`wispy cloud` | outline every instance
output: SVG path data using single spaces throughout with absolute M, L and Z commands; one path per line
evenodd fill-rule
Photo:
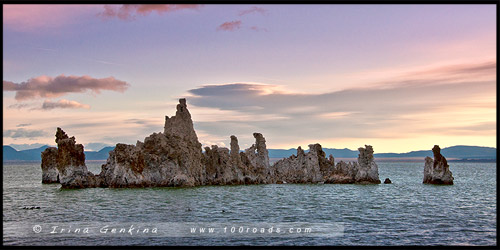
M 489 61 L 475 64 L 457 64 L 438 66 L 415 69 L 401 73 L 393 77 L 392 81 L 383 80 L 377 85 L 381 87 L 384 86 L 389 87 L 397 85 L 407 84 L 411 85 L 418 84 L 425 84 L 452 83 L 476 81 L 487 81 L 496 80 L 496 61 Z M 386 74 L 391 74 L 391 72 L 386 72 Z
M 76 101 L 62 99 L 58 101 L 44 100 L 43 103 L 39 102 L 20 103 L 12 104 L 8 106 L 8 109 L 26 109 L 30 111 L 35 111 L 39 110 L 42 111 L 46 111 L 56 109 L 90 109 L 90 105 L 84 104 L 82 104 Z M 17 126 L 19 128 L 21 124 Z
M 93 19 L 96 15 L 104 19 L 117 18 L 123 20 L 133 20 L 138 16 L 147 16 L 154 12 L 161 14 L 187 9 L 199 9 L 203 5 L 195 4 L 136 4 L 114 5 L 102 5 L 86 4 L 82 5 L 72 4 L 3 4 L 3 18 L 4 28 L 10 29 L 23 32 L 47 32 L 47 30 L 55 30 L 80 22 L 84 22 Z
M 158 14 L 162 14 L 168 12 L 172 12 L 181 10 L 186 9 L 198 9 L 203 5 L 193 4 L 132 4 L 126 4 L 122 5 L 104 5 L 104 10 L 97 15 L 106 18 L 117 18 L 123 20 L 134 20 L 137 15 L 144 16 L 150 15 L 151 13 L 155 12 Z
M 236 21 L 231 21 L 225 22 L 217 27 L 217 31 L 234 31 L 242 28 L 242 21 L 240 20 L 234 20 Z M 267 11 L 263 8 L 254 6 L 254 7 L 240 11 L 238 15 L 241 17 L 247 15 L 255 13 L 259 13 L 265 15 L 267 14 Z M 256 26 L 247 27 L 247 28 L 253 31 L 266 31 L 267 33 L 267 29 Z
M 31 125 L 31 123 L 22 123 L 24 124 L 19 124 L 15 126 L 17 127 L 26 127 Z
M 488 64 L 443 67 L 433 70 L 429 74 L 405 78 L 403 85 L 390 82 L 386 85 L 380 84 L 376 86 L 324 93 L 312 94 L 295 93 L 284 91 L 275 85 L 240 83 L 202 86 L 188 91 L 192 96 L 187 99 L 191 105 L 211 110 L 215 113 L 225 113 L 216 121 L 197 121 L 195 116 L 195 123 L 198 128 L 214 136 L 224 136 L 229 130 L 217 128 L 224 124 L 225 128 L 232 127 L 239 128 L 238 133 L 249 134 L 257 131 L 274 136 L 268 140 L 283 143 L 309 140 L 310 144 L 315 141 L 335 140 L 335 138 L 402 138 L 432 133 L 442 135 L 461 133 L 462 136 L 478 134 L 494 134 L 492 127 L 495 123 L 495 108 L 482 100 L 495 102 L 496 83 L 494 65 Z M 274 117 L 279 119 L 260 119 L 264 116 Z M 467 119 L 463 119 L 461 114 L 466 114 Z M 457 74 L 463 77 L 456 78 Z
M 4 137 L 17 138 L 21 138 L 36 139 L 36 138 L 45 136 L 46 133 L 44 131 L 40 130 L 30 130 L 22 128 L 18 128 L 20 129 L 13 129 L 4 131 L 3 135 Z
M 233 21 L 225 22 L 222 24 L 218 26 L 217 31 L 233 31 L 241 28 L 242 21 L 240 20 L 235 20 L 237 21 Z
M 253 6 L 255 7 L 248 8 L 250 9 L 243 10 L 239 12 L 239 16 L 242 16 L 255 13 L 259 13 L 265 15 L 263 14 L 267 14 L 267 10 L 264 9 L 264 8 Z
M 17 104 L 12 104 L 7 107 L 10 109 L 22 109 L 32 107 L 33 107 L 35 106 L 31 103 L 15 103 Z
M 29 79 L 28 81 L 20 83 L 15 83 L 3 80 L 3 91 L 16 91 L 15 100 L 26 100 L 40 97 L 45 98 L 58 97 L 70 93 L 80 93 L 90 91 L 95 94 L 99 94 L 103 90 L 123 92 L 128 88 L 129 84 L 124 81 L 118 80 L 113 77 L 103 78 L 93 78 L 89 76 L 69 76 L 61 75 L 54 78 L 47 76 L 41 76 Z
M 77 109 L 79 108 L 90 109 L 90 106 L 86 104 L 82 104 L 78 102 L 74 101 L 66 100 L 67 99 L 63 99 L 56 102 L 53 102 L 49 100 L 45 100 L 43 104 L 42 105 L 41 109 L 45 110 L 49 110 L 58 108 L 71 109 Z

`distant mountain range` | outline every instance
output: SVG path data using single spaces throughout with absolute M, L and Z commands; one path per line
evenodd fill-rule
M 489 147 L 469 146 L 454 146 L 441 149 L 441 154 L 448 158 L 475 160 L 496 160 L 496 148 Z M 10 146 L 3 145 L 3 161 L 41 161 L 41 152 L 45 150 L 48 146 L 46 145 L 39 148 L 18 151 Z M 403 158 L 420 157 L 425 158 L 426 156 L 433 157 L 433 154 L 431 150 L 422 150 L 418 151 L 413 151 L 406 153 L 375 153 L 374 158 Z M 327 156 L 331 154 L 336 158 L 357 158 L 359 153 L 357 150 L 341 149 L 323 148 Z M 105 160 L 108 158 L 109 152 L 115 148 L 111 146 L 97 151 L 85 151 L 86 160 Z M 297 149 L 268 149 L 270 158 L 285 158 L 297 153 Z
M 487 159 L 489 160 L 493 159 L 496 160 L 496 148 L 489 147 L 469 146 L 453 146 L 451 147 L 441 149 L 441 154 L 447 158 L 466 159 L 483 160 Z M 433 153 L 432 150 L 422 150 L 418 151 L 413 151 L 406 153 L 375 153 L 374 158 L 409 158 L 418 157 L 425 158 L 426 156 L 433 157 Z M 357 158 L 360 151 L 347 149 L 348 148 L 343 149 L 322 148 L 328 157 L 331 153 L 336 158 Z M 297 149 L 290 149 L 286 150 L 282 149 L 269 149 L 269 158 L 279 158 L 288 157 L 296 153 Z M 306 153 L 309 150 L 305 150 Z
M 24 150 L 18 151 L 10 146 L 5 146 L 4 144 L 3 149 L 3 161 L 41 161 L 41 154 L 45 149 L 50 146 L 45 145 L 39 148 Z M 105 160 L 108 158 L 109 152 L 115 148 L 113 147 L 106 147 L 98 151 L 85 151 L 86 160 Z

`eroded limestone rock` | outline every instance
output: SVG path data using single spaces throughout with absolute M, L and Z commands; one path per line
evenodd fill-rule
M 213 148 L 205 147 L 205 178 L 206 176 L 205 184 L 210 185 L 219 185 L 238 184 L 238 174 L 235 167 L 233 167 L 233 162 L 230 156 L 229 149 L 225 148 L 220 148 L 216 145 L 212 145 Z
M 323 182 L 323 177 L 320 169 L 331 166 L 334 164 L 324 157 L 325 153 L 323 152 L 320 144 L 311 144 L 309 147 L 309 151 L 306 155 L 300 146 L 297 149 L 297 156 L 293 155 L 287 158 L 277 161 L 274 165 L 276 183 L 314 183 Z
M 434 155 L 434 161 L 432 158 L 428 157 L 425 158 L 424 174 L 423 183 L 426 184 L 438 184 L 453 185 L 453 179 L 452 173 L 449 169 L 449 166 L 445 157 L 441 155 L 439 146 L 435 145 L 432 150 Z
M 49 147 L 44 150 L 41 154 L 41 158 L 42 160 L 41 164 L 42 172 L 42 183 L 48 184 L 51 183 L 59 183 L 59 173 L 57 169 L 57 159 L 58 149 L 55 147 Z
M 360 147 L 358 149 L 360 153 L 358 156 L 358 161 L 357 172 L 355 176 L 355 183 L 373 183 L 380 184 L 381 182 L 379 178 L 378 171 L 378 167 L 374 160 L 373 154 L 374 152 L 372 146 L 368 145 L 365 145 L 365 148 Z
M 280 160 L 273 165 L 276 174 L 275 178 L 277 183 L 322 183 L 345 184 L 379 184 L 378 167 L 374 161 L 373 156 L 373 150 L 371 146 L 366 146 L 366 148 L 359 148 L 360 153 L 358 158 L 358 162 L 350 162 L 348 163 L 341 161 L 335 165 L 333 156 L 331 155 L 327 158 L 320 144 L 310 144 L 309 151 L 306 155 L 300 146 L 297 150 L 297 156 L 293 155 L 288 158 Z
M 75 136 L 70 138 L 61 128 L 57 128 L 56 137 L 57 148 L 51 147 L 42 152 L 42 183 L 49 183 L 60 182 L 63 188 L 79 188 L 94 187 L 99 185 L 101 181 L 99 177 L 88 171 L 85 162 L 84 148 L 82 144 L 76 144 Z
M 358 156 L 358 162 L 351 162 L 347 163 L 340 161 L 332 170 L 325 173 L 325 183 L 350 184 L 354 183 L 359 184 L 380 184 L 381 182 L 379 178 L 378 171 L 378 167 L 374 160 L 373 155 L 373 148 L 369 145 L 365 145 L 365 148 L 360 147 L 358 149 L 360 153 Z
M 206 185 L 205 178 L 205 158 L 202 153 L 201 145 L 194 130 L 192 119 L 187 107 L 185 99 L 180 99 L 177 108 L 176 115 L 170 118 L 166 117 L 164 129 L 164 133 L 155 133 L 145 138 L 144 142 L 139 142 L 135 145 L 117 144 L 114 150 L 110 151 L 110 155 L 106 163 L 102 167 L 101 177 L 104 179 L 103 186 L 110 187 L 144 187 L 173 186 L 186 187 L 191 186 Z
M 255 139 L 255 143 L 249 148 L 240 154 L 242 160 L 244 172 L 244 180 L 245 184 L 260 184 L 273 183 L 273 171 L 270 166 L 268 152 L 265 139 L 262 134 L 258 133 L 252 133 Z
M 355 178 L 357 171 L 357 165 L 356 163 L 340 161 L 333 168 L 333 170 L 329 171 L 325 174 L 325 183 L 338 184 L 354 184 L 355 182 Z
M 231 136 L 230 149 L 216 146 L 206 147 L 204 153 L 195 131 L 185 99 L 180 99 L 175 116 L 170 117 L 166 116 L 163 133 L 154 133 L 144 139 L 144 142 L 137 141 L 136 145 L 118 144 L 111 152 L 99 175 L 94 175 L 85 167 L 85 157 L 82 144 L 76 144 L 74 136 L 70 138 L 59 127 L 56 133 L 56 141 L 58 148 L 50 148 L 42 153 L 43 182 L 59 181 L 63 188 L 104 187 L 156 187 L 169 186 L 184 187 L 204 185 L 267 184 L 276 183 L 379 183 L 378 168 L 373 159 L 373 150 L 371 146 L 359 149 L 358 162 L 346 163 L 342 161 L 335 165 L 332 154 L 327 158 L 320 144 L 310 144 L 307 155 L 299 146 L 297 156 L 293 155 L 287 159 L 283 159 L 270 166 L 266 141 L 262 133 L 254 133 L 255 143 L 241 153 L 236 136 Z

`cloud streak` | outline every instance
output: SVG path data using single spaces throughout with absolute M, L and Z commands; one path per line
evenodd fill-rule
M 33 104 L 23 103 L 17 103 L 15 104 L 9 105 L 8 108 L 11 109 L 21 109 L 31 107 L 33 106 Z
M 242 25 L 242 21 L 240 20 L 234 20 L 236 21 L 231 21 L 225 22 L 217 27 L 217 31 L 234 31 L 240 29 Z M 256 7 L 255 6 L 248 9 L 243 10 L 239 12 L 238 16 L 242 17 L 243 16 L 255 13 L 259 13 L 265 15 L 267 14 L 267 12 L 264 8 Z M 256 32 L 263 31 L 267 32 L 267 29 L 258 27 L 256 26 L 252 26 L 247 29 L 249 29 Z
M 22 128 L 18 128 L 20 129 L 13 129 L 4 131 L 3 136 L 6 137 L 14 138 L 14 139 L 18 138 L 22 138 L 35 139 L 36 138 L 45 136 L 46 133 L 44 131 L 40 130 L 29 130 Z
M 59 108 L 66 109 L 77 109 L 81 108 L 86 109 L 90 109 L 90 106 L 86 104 L 82 104 L 78 102 L 64 99 L 63 99 L 56 102 L 53 102 L 49 100 L 44 101 L 42 105 L 41 109 L 46 110 L 50 110 Z
M 118 80 L 113 77 L 103 78 L 93 78 L 89 76 L 69 76 L 61 75 L 56 77 L 42 76 L 32 78 L 25 82 L 17 83 L 3 80 L 3 91 L 16 91 L 15 99 L 19 101 L 33 99 L 41 97 L 42 98 L 49 98 L 62 96 L 71 93 L 81 93 L 89 91 L 95 94 L 99 94 L 104 90 L 123 92 L 131 85 L 124 81 Z
M 235 20 L 237 21 L 233 21 L 225 22 L 217 27 L 217 31 L 233 31 L 241 28 L 242 21 L 240 20 Z
M 264 15 L 267 14 L 267 10 L 266 10 L 263 8 L 254 6 L 254 7 L 244 10 L 240 11 L 238 15 L 241 16 L 242 16 L 255 13 L 259 13 Z
M 158 14 L 163 14 L 168 12 L 172 12 L 187 9 L 198 9 L 203 5 L 194 4 L 188 5 L 190 4 L 126 4 L 122 5 L 104 5 L 104 10 L 97 15 L 104 18 L 117 18 L 123 20 L 134 20 L 137 15 L 144 16 L 151 15 L 154 11 Z

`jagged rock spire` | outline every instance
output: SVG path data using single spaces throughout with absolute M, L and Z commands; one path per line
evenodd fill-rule
M 449 169 L 446 158 L 440 153 L 440 147 L 435 144 L 432 150 L 434 155 L 434 161 L 432 158 L 428 157 L 425 158 L 424 174 L 423 183 L 426 184 L 440 184 L 453 185 L 453 179 L 452 173 Z
M 88 171 L 85 162 L 84 148 L 82 144 L 76 144 L 75 137 L 69 137 L 62 129 L 58 127 L 55 136 L 56 138 L 57 148 L 51 147 L 48 148 L 41 154 L 42 158 L 42 183 L 60 182 L 63 188 L 76 188 L 95 187 L 99 185 L 100 181 L 92 173 Z
M 195 141 L 199 143 L 193 124 L 188 108 L 187 110 L 186 98 L 180 98 L 177 107 L 176 115 L 171 117 L 165 116 L 165 120 L 164 133 L 167 137 L 173 136 L 182 138 L 188 141 Z

